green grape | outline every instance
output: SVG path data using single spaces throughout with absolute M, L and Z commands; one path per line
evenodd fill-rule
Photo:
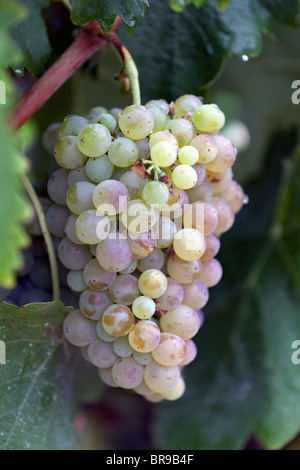
M 225 122 L 225 117 L 224 113 L 220 110 L 218 106 L 214 104 L 205 104 L 200 107 L 193 112 L 192 116 L 192 120 L 198 131 L 211 133 L 218 131 L 224 126 Z
M 202 269 L 199 275 L 199 280 L 203 282 L 206 286 L 210 288 L 213 287 L 218 284 L 222 277 L 223 273 L 222 265 L 221 264 L 217 259 L 213 258 L 210 259 L 206 261 L 203 261 L 202 265 Z
M 156 323 L 152 321 L 148 320 L 140 320 L 132 327 L 129 333 L 129 342 L 131 346 L 135 351 L 143 353 L 148 353 L 154 350 L 159 345 L 161 335 L 160 330 Z
M 95 122 L 103 125 L 112 133 L 114 132 L 117 126 L 117 121 L 115 117 L 112 114 L 108 113 L 102 113 L 96 118 Z
M 85 162 L 87 158 L 77 147 L 77 136 L 67 136 L 59 139 L 55 145 L 54 152 L 54 156 L 58 164 L 62 167 L 68 169 L 74 169 L 82 166 Z
M 121 358 L 116 361 L 112 368 L 112 375 L 113 379 L 121 388 L 128 389 L 132 389 L 138 386 L 143 380 L 143 374 L 144 370 L 142 366 L 135 361 L 131 356 L 126 358 Z
M 203 318 L 201 318 L 195 310 L 183 304 L 182 304 L 174 309 L 167 311 L 160 321 L 160 327 L 162 332 L 166 332 L 174 334 L 179 336 L 183 339 L 186 340 L 190 339 L 196 335 L 200 328 L 203 322 Z
M 94 209 L 93 200 L 93 194 L 96 186 L 92 183 L 83 181 L 84 182 L 79 182 L 72 185 L 69 189 L 66 196 L 66 200 L 68 208 L 76 215 L 80 215 L 83 211 Z
M 143 353 L 133 350 L 133 357 L 137 363 L 138 363 L 145 366 L 145 365 L 149 364 L 153 361 L 153 357 L 151 353 L 152 352 L 147 353 Z
M 182 118 L 176 118 L 169 120 L 166 127 L 169 129 L 176 138 L 177 139 L 178 145 L 180 148 L 184 146 L 189 144 L 192 139 L 194 135 L 194 129 L 193 125 L 189 120 Z
M 116 355 L 120 357 L 131 357 L 134 351 L 131 346 L 129 342 L 128 335 L 126 336 L 120 337 L 116 339 L 113 343 L 113 349 Z
M 99 264 L 96 258 L 94 258 L 86 262 L 88 263 L 84 266 L 83 275 L 84 279 L 88 287 L 93 290 L 97 291 L 101 291 L 107 289 L 115 282 L 116 278 L 116 273 L 108 271 L 102 268 Z
M 83 315 L 92 320 L 99 320 L 102 316 L 104 312 L 112 303 L 107 290 L 99 291 L 95 291 L 87 288 L 80 294 L 79 301 L 79 306 L 81 311 Z
M 153 125 L 152 133 L 156 133 L 157 132 L 165 129 L 168 121 L 169 121 L 168 112 L 161 106 L 154 103 L 148 103 L 147 107 L 151 112 L 153 116 L 154 120 L 154 127 Z
M 178 149 L 178 143 L 176 137 L 168 130 L 162 130 L 164 131 L 159 131 L 153 134 L 151 134 L 149 141 L 149 147 L 150 151 L 155 144 L 159 142 L 168 142 L 172 144 L 176 147 L 176 152 Z
M 154 361 L 146 366 L 145 367 L 144 376 L 144 380 L 147 386 L 153 391 L 157 393 L 165 393 L 169 392 L 176 386 L 180 379 L 180 370 L 178 366 L 163 366 Z
M 145 320 L 146 320 L 152 317 L 155 312 L 156 308 L 156 304 L 155 303 L 151 298 L 144 296 L 140 296 L 135 299 L 132 304 L 132 310 L 135 316 L 140 319 Z
M 140 276 L 139 281 L 139 286 L 140 290 L 144 296 L 152 298 L 157 298 L 164 294 L 167 288 L 167 279 L 165 275 L 160 271 L 156 269 L 145 270 Z
M 67 283 L 71 290 L 75 291 L 76 292 L 80 292 L 84 291 L 87 287 L 87 285 L 84 280 L 83 275 L 83 270 L 70 270 L 67 275 Z
M 120 304 L 113 304 L 106 309 L 102 317 L 102 324 L 106 332 L 112 336 L 117 337 L 121 337 L 127 335 L 131 330 L 135 322 L 135 318 L 131 310 L 127 306 Z
M 130 306 L 139 295 L 138 280 L 134 275 L 128 274 L 119 274 L 114 282 L 109 289 L 109 294 L 113 302 Z
M 183 379 L 184 378 L 180 378 L 177 384 L 171 391 L 164 393 L 161 394 L 162 397 L 170 401 L 178 400 L 178 399 L 182 397 L 185 392 L 186 387 L 185 382 Z
M 96 244 L 103 240 L 108 236 L 110 228 L 110 223 L 108 218 L 98 214 L 96 210 L 88 210 L 81 213 L 78 217 L 75 224 L 75 232 L 77 236 L 80 241 L 86 244 Z
M 161 167 L 168 167 L 172 165 L 176 161 L 177 155 L 177 149 L 175 145 L 171 142 L 162 140 L 153 145 L 150 151 L 151 157 L 153 163 Z
M 174 366 L 179 364 L 184 358 L 186 351 L 186 345 L 184 340 L 180 336 L 170 333 L 162 333 L 160 338 L 160 342 L 156 349 L 152 351 L 152 355 L 155 361 L 159 364 L 165 366 Z
M 82 347 L 91 344 L 96 338 L 96 326 L 94 322 L 84 317 L 81 313 L 79 309 L 71 311 L 66 317 L 63 324 L 63 329 L 64 335 L 69 342 L 74 345 Z
M 60 127 L 59 132 L 59 138 L 61 138 L 67 136 L 78 136 L 79 133 L 82 128 L 89 124 L 89 121 L 85 118 L 81 116 L 75 115 L 71 115 L 66 117 Z
M 98 116 L 104 113 L 107 113 L 108 109 L 102 106 L 95 106 L 91 108 L 88 112 L 93 114 L 97 114 Z
M 60 241 L 58 248 L 58 256 L 60 261 L 67 269 L 74 270 L 79 270 L 84 268 L 87 263 L 92 257 L 91 253 L 87 246 L 74 244 L 66 237 Z
M 99 183 L 103 181 L 108 180 L 112 175 L 114 170 L 114 166 L 106 155 L 101 156 L 103 157 L 97 158 L 88 158 L 85 166 L 85 170 L 87 175 L 89 179 L 95 183 Z
M 95 123 L 89 124 L 80 130 L 77 140 L 77 144 L 80 151 L 83 154 L 87 157 L 100 157 L 106 153 L 109 148 L 111 144 L 111 135 L 109 131 L 106 127 L 100 124 Z
M 66 196 L 69 188 L 68 183 L 68 179 L 69 171 L 63 168 L 59 168 L 50 175 L 47 185 L 47 189 L 49 197 L 51 198 L 53 202 L 61 206 L 66 206 Z
M 170 195 L 168 186 L 165 183 L 157 181 L 150 181 L 143 188 L 141 196 L 144 201 L 147 205 L 156 207 L 160 207 L 165 204 L 168 200 Z
M 145 106 L 139 105 L 130 105 L 125 108 L 121 113 L 119 119 L 119 126 L 124 135 L 129 138 L 133 140 L 137 140 L 142 139 L 148 136 L 152 131 L 154 124 L 154 119 L 152 113 Z
M 190 145 L 185 145 L 179 150 L 178 157 L 180 163 L 190 165 L 194 165 L 198 162 L 199 156 L 199 154 L 196 148 Z
M 201 134 L 196 136 L 191 140 L 190 145 L 195 148 L 198 152 L 198 163 L 202 163 L 207 164 L 215 159 L 218 151 L 218 146 L 215 138 L 216 136 Z
M 169 105 L 166 100 L 162 99 L 154 99 L 149 101 L 144 105 L 148 108 L 150 106 L 154 105 L 160 107 L 167 115 L 169 112 Z
M 94 365 L 99 368 L 107 368 L 113 366 L 117 359 L 117 356 L 114 351 L 111 343 L 103 341 L 99 338 L 97 338 L 88 346 L 87 353 L 90 362 Z
M 138 157 L 138 149 L 135 143 L 131 140 L 125 137 L 119 137 L 113 141 L 108 150 L 108 157 L 113 165 L 117 167 L 126 168 L 133 165 L 137 161 Z
M 187 113 L 191 113 L 202 106 L 202 102 L 200 98 L 194 95 L 189 94 L 185 94 L 177 98 L 174 103 L 174 112 L 175 110 L 174 118 L 180 117 L 184 117 Z
M 192 188 L 196 184 L 197 180 L 197 174 L 193 167 L 189 165 L 183 164 L 179 164 L 181 165 L 176 166 L 174 170 L 173 169 L 172 177 L 174 184 L 180 189 L 182 189 L 187 190 Z
M 90 182 L 90 180 L 87 175 L 86 172 L 86 165 L 84 165 L 80 167 L 69 171 L 68 178 L 68 186 L 70 187 L 74 184 L 78 182 Z
M 127 188 L 123 184 L 118 181 L 114 180 L 105 180 L 98 184 L 94 189 L 92 198 L 94 205 L 101 214 L 113 216 L 123 211 L 127 208 L 127 206 L 129 199 Z
M 58 122 L 49 125 L 44 132 L 42 136 L 42 144 L 45 150 L 52 155 L 54 151 L 55 145 L 59 138 L 59 131 L 61 124 L 62 123 Z
M 65 228 L 64 230 L 67 237 L 72 243 L 80 245 L 84 245 L 84 243 L 78 239 L 75 230 L 76 221 L 78 217 L 74 214 L 71 214 L 68 218 L 65 224 Z
M 203 234 L 197 230 L 192 228 L 185 228 L 176 233 L 174 238 L 173 245 L 174 250 L 178 257 L 186 261 L 191 261 L 196 260 L 200 258 L 204 252 L 206 247 L 205 238 Z

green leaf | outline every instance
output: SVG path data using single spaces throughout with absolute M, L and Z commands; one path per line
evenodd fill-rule
M 0 448 L 4 450 L 39 450 L 76 449 L 71 418 L 70 391 L 68 387 L 68 371 L 62 360 L 62 322 L 69 309 L 59 302 L 29 304 L 20 308 L 1 302 L 0 307 L 0 339 L 4 342 L 6 351 L 6 364 L 0 364 L 0 389 L 1 393 L 0 412 L 1 421 Z
M 216 0 L 216 2 L 218 6 L 219 9 L 222 10 L 226 8 L 231 0 Z
M 148 2 L 144 0 L 129 0 L 125 2 L 118 0 L 112 2 L 108 0 L 87 0 L 83 2 L 82 0 L 69 0 L 72 7 L 71 14 L 71 18 L 72 22 L 78 25 L 83 25 L 95 20 L 97 20 L 105 33 L 108 33 L 113 25 L 117 15 L 119 15 L 122 19 L 128 32 L 130 33 L 134 30 L 140 19 L 144 14 L 145 9 L 148 4 Z
M 26 19 L 11 29 L 11 36 L 19 45 L 24 55 L 24 63 L 20 64 L 19 65 L 21 69 L 26 68 L 35 75 L 41 74 L 45 69 L 51 53 L 51 47 L 46 28 L 42 15 L 41 10 L 49 5 L 49 0 L 18 0 L 27 9 L 27 15 Z

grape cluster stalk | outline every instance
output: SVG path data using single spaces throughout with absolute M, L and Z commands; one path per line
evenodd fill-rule
M 64 335 L 68 342 L 80 349 L 83 357 L 98 369 L 99 377 L 106 385 L 131 390 L 153 403 L 165 400 L 178 400 L 186 390 L 183 368 L 196 359 L 197 347 L 193 339 L 205 321 L 203 310 L 209 299 L 209 290 L 222 279 L 222 266 L 216 257 L 220 249 L 221 235 L 230 229 L 247 198 L 241 186 L 233 178 L 232 168 L 238 153 L 232 142 L 221 133 L 225 120 L 224 112 L 215 104 L 205 104 L 198 96 L 186 94 L 169 103 L 162 99 L 154 99 L 142 105 L 136 104 L 109 110 L 101 106 L 95 106 L 84 114 L 67 116 L 64 121 L 51 124 L 45 131 L 42 139 L 45 149 L 55 156 L 49 167 L 48 193 L 51 203 L 46 209 L 48 228 L 52 235 L 59 263 L 67 271 L 66 282 L 74 299 L 75 308 L 64 319 Z

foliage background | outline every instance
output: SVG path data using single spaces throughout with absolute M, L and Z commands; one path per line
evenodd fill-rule
M 300 272 L 299 201 L 299 107 L 291 102 L 291 85 L 300 75 L 298 1 L 264 0 L 230 1 L 225 9 L 220 11 L 215 0 L 171 2 L 178 12 L 171 9 L 167 1 L 149 0 L 150 7 L 140 0 L 126 2 L 127 7 L 122 9 L 122 2 L 113 2 L 114 12 L 108 2 L 71 0 L 73 6 L 72 21 L 80 25 L 97 18 L 107 33 L 117 13 L 122 15 L 124 23 L 117 32 L 130 51 L 139 69 L 143 103 L 152 98 L 172 100 L 186 92 L 203 96 L 207 102 L 216 102 L 224 111 L 228 121 L 239 119 L 248 127 L 251 137 L 249 148 L 240 152 L 234 171 L 249 197 L 249 203 L 237 216 L 235 226 L 223 237 L 219 258 L 225 270 L 221 283 L 210 290 L 210 300 L 204 310 L 205 322 L 197 336 L 198 357 L 186 370 L 187 392 L 180 401 L 152 405 L 126 391 L 102 388 L 95 372 L 69 348 L 67 357 L 63 351 L 59 326 L 67 310 L 62 304 L 49 303 L 43 307 L 44 317 L 36 314 L 40 307 L 33 304 L 21 309 L 3 304 L 0 308 L 0 336 L 8 345 L 6 366 L 0 366 L 0 449 L 102 448 L 107 449 L 223 449 L 266 448 L 298 447 L 296 437 L 300 428 L 300 367 L 291 362 L 291 343 L 300 337 L 299 278 Z M 35 115 L 21 132 L 8 134 L 3 130 L 6 116 L 16 101 L 69 45 L 74 37 L 74 25 L 70 22 L 68 9 L 59 2 L 24 0 L 17 3 L 0 0 L 1 15 L 1 65 L 13 64 L 19 77 L 15 78 L 4 66 L 0 71 L 9 87 L 7 105 L 0 105 L 1 133 L 0 204 L 1 226 L 1 282 L 6 288 L 14 284 L 14 271 L 20 263 L 19 250 L 28 239 L 22 225 L 30 209 L 19 178 L 30 162 L 30 175 L 37 188 L 45 187 L 47 166 L 51 157 L 41 147 L 41 135 L 47 125 L 61 120 L 68 114 L 84 112 L 93 106 L 121 107 L 130 103 L 130 96 L 113 77 L 123 66 L 110 44 L 86 62 Z M 51 331 L 43 335 L 45 320 L 49 315 L 57 321 L 57 333 Z M 26 142 L 26 159 L 20 154 Z M 243 54 L 251 57 L 247 62 L 240 59 Z

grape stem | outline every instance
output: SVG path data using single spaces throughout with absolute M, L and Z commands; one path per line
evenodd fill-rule
M 45 242 L 48 254 L 51 273 L 53 296 L 53 301 L 60 301 L 60 290 L 59 277 L 56 256 L 54 247 L 51 235 L 48 228 L 44 212 L 42 206 L 38 197 L 28 177 L 24 175 L 21 178 L 31 200 L 37 215 Z

